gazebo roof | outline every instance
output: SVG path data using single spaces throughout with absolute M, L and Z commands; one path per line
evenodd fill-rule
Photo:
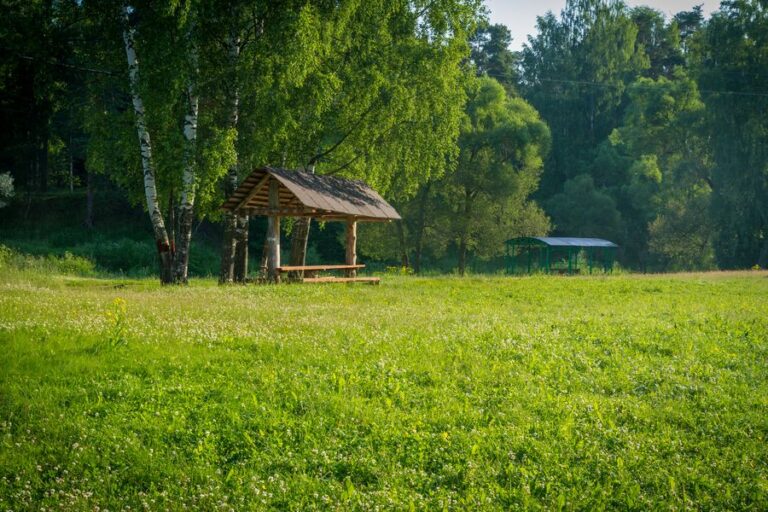
M 381 196 L 362 181 L 346 179 L 334 176 L 320 175 L 302 171 L 265 167 L 253 171 L 240 185 L 229 199 L 223 204 L 222 209 L 229 211 L 241 210 L 251 215 L 306 216 L 328 220 L 345 220 L 350 218 L 366 221 L 379 221 L 400 220 L 400 215 Z M 269 206 L 269 182 L 271 178 L 279 182 L 279 208 L 275 209 Z
M 513 243 L 517 245 L 546 245 L 552 247 L 567 247 L 588 248 L 592 247 L 609 248 L 614 248 L 619 247 L 614 243 L 604 239 L 592 238 L 556 237 L 524 237 L 510 240 L 506 243 Z

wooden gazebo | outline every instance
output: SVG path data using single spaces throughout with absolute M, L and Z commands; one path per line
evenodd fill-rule
M 356 242 L 358 221 L 383 222 L 401 219 L 396 210 L 364 182 L 302 171 L 265 167 L 253 171 L 240 185 L 221 208 L 228 211 L 245 213 L 250 216 L 268 216 L 267 244 L 268 248 L 267 268 L 268 278 L 274 282 L 279 282 L 281 272 L 298 272 L 309 277 L 303 277 L 303 282 L 322 282 L 357 281 L 378 282 L 378 278 L 358 278 L 355 271 L 365 266 L 357 263 Z M 320 220 L 346 222 L 346 263 L 341 265 L 282 266 L 280 262 L 280 217 L 310 217 Z M 341 269 L 346 272 L 346 278 L 315 277 L 316 272 Z

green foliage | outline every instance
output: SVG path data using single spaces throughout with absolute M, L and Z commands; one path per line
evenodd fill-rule
M 657 79 L 641 78 L 629 87 L 628 94 L 629 102 L 622 125 L 609 136 L 610 150 L 615 151 L 626 169 L 621 179 L 613 183 L 612 193 L 619 201 L 623 218 L 627 220 L 627 241 L 625 245 L 630 258 L 647 264 L 650 256 L 651 263 L 667 269 L 695 269 L 710 268 L 712 264 L 711 256 L 712 224 L 709 218 L 709 201 L 711 189 L 711 153 L 704 126 L 705 112 L 696 83 L 678 68 L 669 78 L 661 76 Z
M 91 276 L 96 275 L 96 269 L 94 264 L 91 260 L 65 252 L 63 256 L 59 257 L 53 255 L 43 256 L 33 256 L 16 251 L 4 245 L 0 245 L 0 274 L 5 275 L 20 272 L 48 273 L 52 275 L 61 274 L 79 276 Z
M 135 240 L 127 238 L 121 238 L 112 240 L 102 238 L 93 241 L 76 245 L 73 250 L 95 262 L 103 269 L 114 272 L 140 276 L 151 275 L 157 265 L 155 250 L 150 240 Z
M 762 1 L 735 0 L 723 3 L 719 12 L 715 13 L 708 23 L 704 35 L 700 82 L 703 89 L 728 92 L 713 92 L 705 96 L 707 123 L 714 163 L 712 175 L 712 210 L 716 224 L 715 247 L 718 263 L 722 268 L 748 268 L 755 264 L 768 268 L 768 155 L 765 142 L 768 135 L 768 121 L 764 114 L 768 108 L 768 75 L 764 72 L 768 67 L 768 14 Z
M 658 11 L 645 7 L 629 9 L 621 2 L 591 0 L 586 2 L 568 1 L 559 18 L 551 14 L 539 19 L 539 34 L 526 46 L 522 63 L 524 94 L 540 111 L 553 132 L 553 151 L 547 163 L 538 195 L 562 235 L 606 236 L 610 232 L 622 246 L 626 264 L 643 268 L 709 268 L 713 224 L 708 217 L 712 170 L 711 148 L 705 128 L 706 113 L 690 62 L 697 59 L 700 51 L 701 8 L 677 14 L 670 22 Z M 681 221 L 692 218 L 686 214 L 704 205 L 700 221 L 685 226 Z M 567 198 L 574 195 L 599 199 L 597 208 Z M 597 209 L 607 216 L 607 224 L 601 225 Z
M 404 221 L 399 225 L 363 227 L 361 231 L 361 250 L 365 254 L 409 265 L 411 256 L 416 271 L 421 272 L 421 260 L 427 252 L 433 260 L 442 259 L 449 251 L 458 255 L 459 272 L 465 272 L 468 253 L 486 261 L 503 253 L 504 241 L 514 236 L 544 234 L 549 230 L 549 222 L 542 210 L 528 198 L 536 190 L 544 159 L 550 144 L 549 130 L 532 107 L 518 96 L 509 96 L 503 87 L 493 77 L 468 78 L 466 85 L 468 98 L 458 140 L 459 153 L 454 170 L 424 186 L 414 198 L 397 204 Z
M 550 196 L 560 191 L 567 180 L 588 171 L 593 149 L 608 136 L 619 118 L 627 85 L 650 65 L 641 45 L 637 45 L 638 27 L 632 20 L 629 12 L 623 3 L 603 0 L 568 0 L 559 19 L 551 12 L 538 19 L 538 34 L 530 39 L 523 51 L 522 64 L 523 95 L 541 114 L 553 132 L 553 149 L 541 182 L 545 196 Z
M 671 75 L 677 67 L 684 64 L 683 52 L 680 47 L 681 37 L 680 29 L 676 22 L 668 23 L 663 13 L 646 6 L 634 7 L 630 12 L 630 18 L 638 30 L 635 44 L 639 52 L 645 54 L 649 63 L 648 69 L 644 71 L 644 75 L 654 78 Z
M 244 174 L 256 166 L 269 165 L 303 168 L 315 167 L 318 173 L 336 173 L 364 179 L 381 191 L 406 198 L 422 182 L 443 172 L 447 158 L 455 154 L 455 140 L 464 97 L 461 85 L 465 74 L 460 64 L 469 51 L 466 39 L 475 21 L 478 1 L 472 0 L 399 3 L 351 0 L 337 3 L 303 2 L 276 7 L 252 5 L 248 2 L 204 5 L 213 31 L 220 34 L 219 41 L 203 59 L 207 68 L 217 79 L 207 93 L 224 99 L 238 89 L 240 102 L 236 149 L 241 170 Z M 221 40 L 232 33 L 242 36 L 241 55 L 233 62 L 222 50 Z M 259 33 L 252 35 L 251 18 L 259 20 Z M 222 109 L 229 108 L 226 100 L 218 105 Z
M 387 276 L 380 287 L 317 287 L 305 286 L 217 287 L 213 281 L 196 281 L 186 289 L 169 289 L 147 280 L 120 281 L 4 275 L 0 280 L 0 507 L 15 510 L 63 507 L 68 510 L 120 509 L 443 510 L 765 509 L 768 505 L 765 397 L 768 392 L 768 331 L 764 303 L 768 282 L 764 272 L 663 277 L 422 278 Z M 116 299 L 125 300 L 120 329 L 104 312 L 121 312 Z M 125 343 L 107 350 L 117 331 Z
M 478 27 L 470 39 L 471 51 L 471 59 L 479 75 L 493 78 L 503 85 L 507 93 L 512 93 L 516 90 L 519 83 L 518 68 L 520 55 L 508 49 L 512 42 L 512 36 L 510 31 L 506 26 L 499 24 L 491 24 L 483 21 Z
M 465 272 L 467 252 L 486 258 L 502 254 L 504 241 L 512 237 L 527 234 L 541 234 L 548 229 L 548 222 L 537 206 L 528 203 L 529 197 L 537 188 L 544 158 L 550 147 L 550 132 L 533 108 L 521 98 L 514 96 L 510 97 L 496 80 L 489 78 L 480 78 L 468 84 L 469 97 L 458 143 L 460 150 L 456 171 L 436 184 L 436 192 L 440 197 L 436 214 L 444 217 L 447 229 L 446 244 L 454 244 L 458 249 L 460 273 Z M 516 231 L 523 226 L 535 226 L 536 231 L 529 233 Z
M 190 82 L 201 97 L 196 154 L 197 219 L 220 220 L 223 178 L 231 168 L 242 176 L 257 166 L 276 165 L 363 179 L 395 203 L 405 219 L 401 226 L 364 227 L 361 254 L 420 268 L 422 260 L 449 269 L 457 259 L 493 260 L 506 236 L 547 232 L 551 215 L 561 235 L 613 233 L 628 267 L 658 270 L 710 268 L 714 264 L 724 268 L 768 267 L 768 158 L 765 152 L 768 24 L 763 0 L 729 0 L 707 21 L 700 5 L 667 18 L 661 11 L 613 0 L 568 0 L 559 15 L 546 13 L 521 53 L 510 51 L 510 29 L 488 23 L 480 0 L 363 0 L 269 2 L 206 0 L 129 2 L 137 34 L 136 47 L 141 64 L 139 90 L 145 103 L 162 213 L 178 204 L 185 154 L 182 127 Z M 85 186 L 97 172 L 109 177 L 133 205 L 143 204 L 144 189 L 122 36 L 124 1 L 11 1 L 0 22 L 4 53 L 0 58 L 0 159 L 23 193 L 45 192 L 48 187 Z M 109 234 L 103 247 L 89 235 L 67 242 L 74 231 L 51 234 L 50 251 L 87 255 L 101 268 L 143 274 L 155 266 L 153 244 L 136 242 L 147 230 Z M 208 274 L 217 265 L 206 241 L 200 254 L 191 256 L 195 274 Z M 511 163 L 504 159 L 515 148 L 539 147 Z M 0 205 L 8 202 L 9 179 L 0 174 Z M 469 166 L 467 148 L 487 144 Z M 586 212 L 576 196 L 599 201 Z M 528 129 L 547 125 L 552 133 L 547 138 Z M 480 79 L 497 79 L 509 97 Z M 14 236 L 14 245 L 39 237 Z M 29 209 L 18 201 L 4 211 Z M 599 211 L 607 215 L 607 225 L 599 222 Z M 234 122 L 235 97 L 240 120 Z
M 649 226 L 650 239 L 649 246 L 652 252 L 661 258 L 665 268 L 674 271 L 694 269 L 716 269 L 715 257 L 711 237 L 714 228 L 710 219 L 706 214 L 710 206 L 710 190 L 700 189 L 689 196 L 668 201 L 664 205 L 663 210 Z
M 556 234 L 571 236 L 596 237 L 623 241 L 625 237 L 625 225 L 614 199 L 604 191 L 596 187 L 591 176 L 585 174 L 576 177 L 566 182 L 562 193 L 555 195 L 546 202 L 547 210 L 551 213 Z

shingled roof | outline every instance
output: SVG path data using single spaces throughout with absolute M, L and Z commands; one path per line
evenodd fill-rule
M 239 210 L 252 215 L 307 216 L 328 220 L 344 220 L 351 217 L 362 221 L 385 221 L 401 219 L 397 211 L 363 181 L 345 179 L 340 177 L 319 175 L 302 171 L 265 167 L 253 171 L 240 185 L 229 199 L 223 204 L 222 209 L 229 211 Z M 268 194 L 270 177 L 279 182 L 279 209 L 270 209 Z

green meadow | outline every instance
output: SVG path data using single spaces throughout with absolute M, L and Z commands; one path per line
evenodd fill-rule
M 209 279 L 187 287 L 161 287 L 151 280 L 114 280 L 6 267 L 0 276 L 0 510 L 723 510 L 767 510 L 768 496 L 768 274 L 761 272 L 670 275 L 666 276 L 425 278 L 385 276 L 380 286 L 343 285 L 219 286 Z

